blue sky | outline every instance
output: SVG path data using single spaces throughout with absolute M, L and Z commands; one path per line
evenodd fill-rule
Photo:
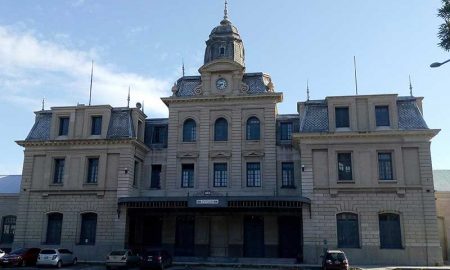
M 126 105 L 127 88 L 131 85 L 131 103 L 145 101 L 145 113 L 151 117 L 166 117 L 168 111 L 158 97 L 170 95 L 171 84 L 181 75 L 181 62 L 184 57 L 187 75 L 195 75 L 202 64 L 205 43 L 212 28 L 218 25 L 223 15 L 223 0 L 119 1 L 74 0 L 70 1 L 31 1 L 3 0 L 0 9 L 0 125 L 0 174 L 21 174 L 24 151 L 13 141 L 24 139 L 33 125 L 35 112 L 41 108 L 41 98 L 46 97 L 46 107 L 88 103 L 91 58 L 94 60 L 93 104 Z M 429 127 L 443 129 L 432 141 L 432 156 L 434 169 L 450 169 L 450 120 L 445 120 L 450 114 L 450 63 L 436 69 L 429 68 L 429 63 L 450 58 L 450 53 L 437 47 L 437 28 L 441 22 L 436 13 L 441 4 L 440 0 L 367 0 L 315 1 L 229 0 L 229 18 L 238 28 L 245 45 L 247 72 L 265 72 L 271 75 L 277 91 L 284 92 L 284 100 L 279 106 L 279 113 L 296 113 L 296 102 L 305 100 L 306 81 L 309 80 L 312 99 L 321 99 L 327 96 L 354 94 L 353 55 L 357 57 L 359 94 L 390 93 L 409 95 L 408 74 L 412 78 L 414 95 L 424 97 L 424 115 Z

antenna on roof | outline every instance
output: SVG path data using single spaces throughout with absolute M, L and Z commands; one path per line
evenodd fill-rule
M 90 83 L 89 99 L 89 107 L 91 104 L 91 97 L 92 91 L 93 75 L 93 65 L 94 61 L 92 60 L 91 72 Z
M 358 94 L 358 90 L 357 75 L 357 71 L 356 62 L 356 58 L 354 55 L 354 69 L 355 85 L 355 90 L 357 96 Z
M 224 20 L 227 20 L 228 18 L 228 11 L 227 4 L 228 6 L 227 0 L 225 0 L 224 9 Z
M 413 97 L 413 89 L 411 81 L 411 77 L 409 74 L 409 82 L 410 96 Z
M 184 58 L 182 58 L 182 74 L 183 78 L 185 75 L 185 71 Z
M 46 110 L 45 109 L 45 98 L 42 98 L 42 111 Z
M 309 81 L 307 78 L 307 89 L 306 87 L 307 93 L 307 101 L 309 101 L 310 97 L 309 85 Z
M 130 85 L 128 91 L 127 104 L 127 108 L 129 108 L 130 100 Z

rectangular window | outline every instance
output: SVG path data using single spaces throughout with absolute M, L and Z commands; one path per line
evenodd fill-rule
M 181 187 L 186 188 L 190 188 L 194 187 L 194 164 L 182 164 L 182 172 Z
M 295 187 L 294 174 L 294 166 L 293 162 L 283 162 L 282 165 L 282 187 L 293 188 Z
M 64 170 L 65 163 L 65 159 L 55 159 L 54 162 L 54 168 L 53 183 L 56 184 L 60 184 L 63 182 Z
M 261 178 L 260 163 L 258 162 L 250 162 L 252 163 L 247 163 L 247 187 L 260 187 L 261 185 Z
M 46 244 L 60 244 L 61 238 L 62 222 L 63 218 L 63 214 L 59 213 L 52 213 L 48 215 L 47 226 Z
M 91 130 L 91 135 L 101 135 L 102 123 L 102 116 L 94 116 L 92 117 Z
M 133 184 L 135 187 L 138 183 L 140 174 L 140 165 L 138 161 L 135 161 L 134 164 L 134 171 L 133 180 Z
M 228 178 L 227 163 L 214 163 L 214 187 L 226 187 L 227 185 Z
M 376 125 L 377 127 L 380 126 L 390 126 L 389 113 L 389 107 L 387 106 L 375 106 Z
M 360 246 L 359 241 L 359 234 L 358 215 L 351 213 L 342 213 L 337 215 L 337 227 L 338 247 L 343 248 L 357 248 Z
M 13 243 L 15 232 L 16 221 L 16 217 L 14 216 L 6 216 L 1 219 L 2 229 L 0 237 L 0 243 Z
M 84 245 L 94 245 L 95 243 L 96 236 L 97 214 L 93 213 L 86 213 L 81 215 L 81 223 L 80 240 L 79 244 Z
M 349 108 L 347 107 L 337 107 L 335 108 L 336 128 L 346 128 L 350 127 L 349 122 Z
M 161 144 L 165 143 L 166 131 L 166 127 L 162 126 L 156 126 L 153 128 L 152 139 L 152 144 Z
M 351 153 L 338 153 L 338 180 L 352 180 L 352 166 Z
M 392 153 L 386 152 L 382 153 L 381 151 L 379 154 L 378 152 L 378 159 L 379 175 L 379 179 L 382 180 L 394 180 L 393 176 L 392 157 Z
M 281 134 L 280 139 L 283 140 L 291 140 L 292 133 L 293 127 L 293 123 L 291 122 L 282 122 L 280 125 L 280 129 Z
M 161 188 L 160 184 L 160 180 L 162 168 L 162 165 L 152 165 L 152 169 L 151 178 L 150 188 L 155 189 L 159 189 Z
M 401 228 L 400 225 L 400 217 L 398 214 L 390 213 L 384 213 L 379 215 L 379 221 L 380 243 L 380 247 L 388 249 L 398 249 L 402 248 Z
M 69 121 L 69 117 L 60 117 L 59 120 L 59 131 L 58 135 L 61 136 L 66 136 L 68 135 Z
M 89 158 L 88 161 L 88 166 L 87 183 L 97 183 L 98 181 L 98 172 L 99 158 Z

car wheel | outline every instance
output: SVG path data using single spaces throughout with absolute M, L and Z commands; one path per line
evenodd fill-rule
M 77 258 L 74 258 L 73 263 L 73 265 L 76 265 L 77 263 Z
M 61 268 L 62 266 L 62 261 L 58 261 L 56 266 L 57 268 Z

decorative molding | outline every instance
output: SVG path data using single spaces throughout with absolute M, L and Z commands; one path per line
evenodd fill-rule
M 264 156 L 264 152 L 263 151 L 255 150 L 250 150 L 248 151 L 243 151 L 242 154 L 244 157 L 262 157 Z
M 198 158 L 199 154 L 199 152 L 197 151 L 181 151 L 177 153 L 177 158 Z
M 227 157 L 231 157 L 231 155 L 232 155 L 230 151 L 211 151 L 210 155 L 212 159 L 213 158 Z
M 203 88 L 203 83 L 199 83 L 201 84 L 199 85 L 198 86 L 194 88 L 194 91 L 195 95 L 200 96 L 198 95 L 203 95 L 203 90 L 202 86 Z
M 229 100 L 233 101 L 238 100 L 246 101 L 249 99 L 253 100 L 258 99 L 274 99 L 278 102 L 281 102 L 283 97 L 282 93 L 274 92 L 272 93 L 261 93 L 248 95 L 224 96 L 223 95 L 217 96 L 202 96 L 204 95 L 199 96 L 179 97 L 166 97 L 161 99 L 166 105 L 174 103 L 181 103 L 202 102 L 208 103 L 215 102 L 221 102 Z
M 241 93 L 248 93 L 249 87 L 246 83 L 242 82 L 241 81 L 240 88 Z
M 23 147 L 36 147 L 43 146 L 47 147 L 52 146 L 56 146 L 79 145 L 101 145 L 124 144 L 132 144 L 140 147 L 148 151 L 151 149 L 143 143 L 139 141 L 135 138 L 124 138 L 122 139 L 74 139 L 56 140 L 34 141 L 25 141 L 27 140 L 16 141 L 17 144 Z

